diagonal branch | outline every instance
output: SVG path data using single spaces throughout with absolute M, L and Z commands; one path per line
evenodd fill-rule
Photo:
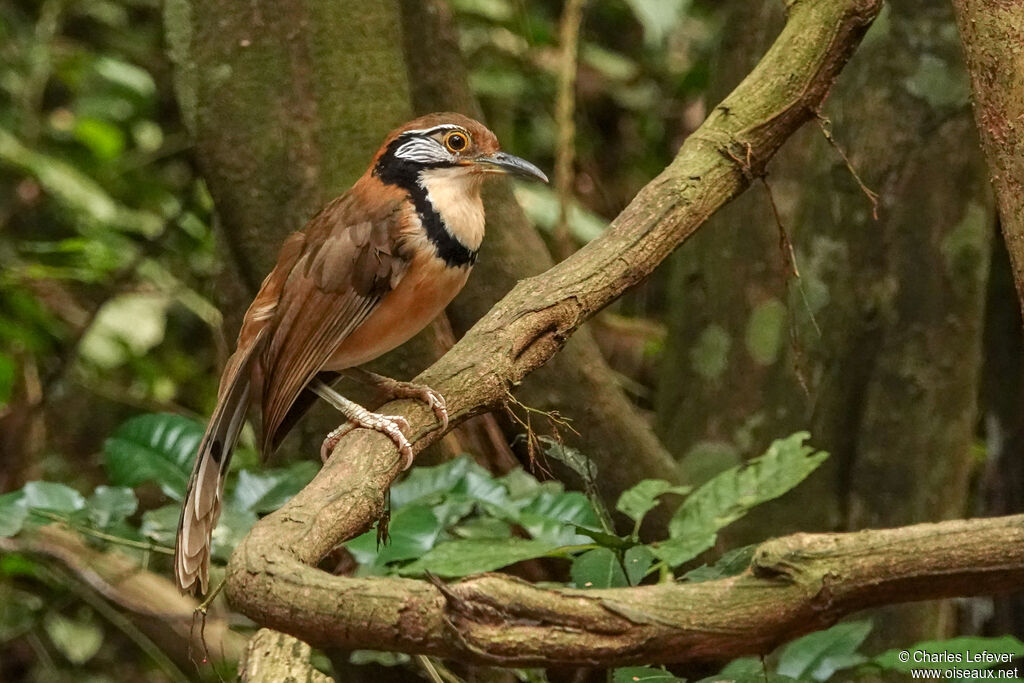
M 1020 517 L 927 525 L 849 535 L 792 536 L 765 544 L 744 576 L 700 584 L 673 584 L 604 591 L 538 588 L 503 575 L 484 575 L 441 589 L 422 580 L 336 578 L 314 567 L 338 543 L 368 528 L 383 510 L 384 494 L 398 473 L 399 459 L 388 438 L 361 430 L 344 439 L 318 476 L 282 509 L 259 522 L 234 553 L 228 569 L 227 595 L 233 605 L 256 621 L 318 645 L 427 653 L 470 661 L 528 664 L 580 663 L 613 664 L 634 661 L 679 661 L 765 651 L 784 639 L 826 625 L 848 612 L 876 604 L 1010 589 L 1024 577 L 1024 532 Z M 688 139 L 671 165 L 640 192 L 604 235 L 549 271 L 521 282 L 447 354 L 418 378 L 445 394 L 454 423 L 499 404 L 508 388 L 549 359 L 584 321 L 648 274 L 712 214 L 749 185 L 789 135 L 816 114 L 832 83 L 879 10 L 880 0 L 789 0 L 789 23 L 758 66 Z M 438 439 L 429 410 L 406 401 L 389 406 L 409 417 L 417 451 Z

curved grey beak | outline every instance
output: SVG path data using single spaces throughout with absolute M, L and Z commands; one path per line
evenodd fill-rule
M 475 163 L 488 167 L 487 172 L 508 174 L 537 179 L 545 183 L 549 182 L 547 176 L 535 165 L 519 157 L 503 152 L 499 152 L 491 156 L 476 158 Z

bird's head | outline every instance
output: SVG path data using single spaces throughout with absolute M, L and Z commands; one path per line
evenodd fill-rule
M 469 187 L 478 188 L 481 180 L 489 174 L 505 174 L 537 179 L 548 183 L 546 175 L 537 167 L 528 161 L 501 151 L 497 138 L 487 127 L 475 120 L 457 113 L 446 112 L 427 115 L 413 120 L 392 132 L 379 151 L 372 167 L 372 173 L 383 182 L 408 187 L 413 183 L 423 185 L 433 176 L 443 176 L 450 181 L 463 179 Z

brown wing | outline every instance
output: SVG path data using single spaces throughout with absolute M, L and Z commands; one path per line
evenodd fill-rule
M 263 453 L 268 456 L 279 439 L 277 433 L 295 401 L 340 345 L 370 314 L 402 278 L 408 267 L 408 260 L 398 252 L 399 202 L 394 200 L 379 208 L 375 215 L 356 221 L 349 217 L 357 213 L 350 194 L 328 206 L 305 228 L 302 251 L 284 281 L 271 322 L 270 336 L 261 355 L 259 373 L 262 377 Z

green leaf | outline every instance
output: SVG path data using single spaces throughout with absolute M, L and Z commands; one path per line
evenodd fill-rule
M 517 513 L 510 515 L 512 521 L 520 524 L 534 539 L 543 540 L 555 545 L 573 545 L 590 542 L 588 538 L 575 532 L 574 525 L 591 528 L 599 526 L 597 516 L 589 499 L 581 492 L 571 492 L 543 490 Z
M 141 534 L 158 545 L 171 546 L 175 544 L 178 520 L 180 515 L 180 505 L 173 504 L 144 512 L 139 529 Z
M 588 457 L 578 450 L 547 436 L 541 436 L 537 438 L 545 447 L 545 455 L 550 458 L 563 464 L 578 475 L 586 484 L 591 485 L 595 482 L 598 473 L 596 464 Z
M 608 548 L 597 548 L 588 551 L 574 558 L 570 572 L 574 585 L 578 588 L 603 588 L 622 587 L 630 585 L 616 554 Z
M 211 556 L 225 563 L 229 558 L 232 551 L 242 540 L 258 519 L 256 514 L 249 510 L 242 510 L 232 505 L 227 505 L 223 509 L 217 525 L 212 534 Z M 175 520 L 172 536 L 176 535 L 177 525 L 177 520 Z M 172 540 L 168 545 L 174 545 Z
M 78 511 L 85 507 L 85 499 L 79 492 L 63 484 L 41 481 L 28 482 L 23 488 L 25 505 L 30 508 L 66 513 Z
M 760 659 L 751 657 L 737 659 L 732 661 L 716 675 L 703 679 L 697 683 L 790 683 L 796 680 L 787 676 L 765 671 L 765 667 Z
M 412 502 L 431 497 L 437 494 L 450 492 L 466 475 L 471 469 L 478 468 L 482 470 L 468 455 L 464 455 L 434 467 L 417 467 L 412 469 L 403 481 L 392 487 L 390 494 L 392 508 L 397 509 Z
M 1016 657 L 1024 656 L 1024 643 L 1011 635 L 999 637 L 978 637 L 968 636 L 936 641 L 919 642 L 907 648 L 890 650 L 876 657 L 872 662 L 886 670 L 908 673 L 913 669 L 926 668 L 930 669 L 985 670 L 1007 662 L 994 662 L 978 661 L 982 653 Z M 910 654 L 905 663 L 900 657 L 901 653 Z M 943 661 L 956 658 L 950 656 L 955 654 L 960 661 Z
M 24 494 L 21 490 L 0 495 L 0 538 L 13 536 L 21 531 L 28 515 L 28 507 L 24 499 Z
M 45 630 L 55 646 L 72 664 L 81 665 L 89 661 L 99 651 L 103 641 L 103 630 L 94 623 L 68 619 L 58 614 L 54 613 L 47 616 L 44 622 Z
M 613 675 L 613 683 L 685 683 L 685 679 L 678 678 L 669 672 L 662 669 L 644 666 L 626 667 L 615 669 Z
M 676 512 L 669 524 L 670 539 L 655 546 L 657 556 L 674 566 L 686 562 L 713 545 L 719 530 L 739 519 L 756 506 L 780 496 L 800 483 L 827 458 L 827 453 L 815 450 L 803 443 L 810 436 L 805 432 L 798 432 L 786 438 L 775 441 L 763 455 L 717 475 L 688 497 Z
M 654 561 L 655 557 L 650 548 L 644 545 L 636 545 L 626 550 L 623 559 L 623 563 L 626 575 L 630 585 L 637 585 L 643 580 Z
M 680 565 L 696 557 L 705 551 L 713 547 L 717 538 L 717 530 L 700 534 L 691 534 L 684 537 L 671 539 L 652 544 L 651 548 L 657 557 L 673 567 Z
M 279 508 L 312 480 L 318 470 L 317 465 L 310 461 L 300 461 L 286 468 L 268 469 L 257 472 L 241 469 L 232 496 L 232 504 L 237 508 L 261 514 L 271 512 Z
M 512 530 L 509 524 L 502 520 L 489 517 L 474 517 L 463 522 L 451 529 L 451 533 L 458 538 L 479 538 L 506 539 L 512 537 Z
M 777 668 L 777 673 L 795 678 L 808 678 L 818 681 L 826 681 L 837 671 L 851 668 L 864 662 L 868 659 L 857 652 L 872 629 L 872 623 L 866 620 L 839 624 L 826 630 L 809 634 L 792 642 L 782 650 Z
M 634 546 L 638 543 L 630 537 L 625 538 L 598 530 L 579 525 L 572 525 L 579 534 L 587 536 L 600 545 L 612 549 L 620 549 L 624 550 Z
M 675 486 L 667 481 L 658 479 L 646 479 L 641 481 L 621 494 L 616 504 L 616 510 L 623 513 L 635 522 L 640 523 L 647 513 L 659 504 L 659 497 L 668 493 L 683 495 L 690 492 L 691 486 Z
M 460 539 L 439 544 L 418 560 L 400 569 L 399 573 L 405 575 L 421 574 L 428 571 L 443 577 L 454 578 L 476 573 L 491 571 L 522 561 L 550 555 L 558 546 L 545 541 L 510 538 L 508 539 Z
M 753 544 L 729 550 L 716 562 L 711 566 L 703 565 L 688 572 L 683 576 L 684 580 L 696 583 L 738 575 L 748 568 L 758 545 Z
M 138 501 L 132 489 L 125 487 L 98 486 L 88 500 L 89 519 L 96 527 L 105 528 L 122 521 L 136 512 L 138 505 Z
M 194 457 L 204 432 L 203 426 L 197 422 L 181 416 L 170 414 L 147 414 L 129 420 L 120 426 L 104 445 L 107 472 L 112 482 L 117 485 L 132 487 L 148 481 L 156 482 L 165 494 L 177 501 L 182 500 Z
M 438 538 L 444 527 L 434 511 L 433 506 L 423 503 L 407 505 L 395 511 L 388 525 L 389 539 L 387 544 L 377 548 L 377 531 L 371 531 L 347 542 L 346 547 L 361 564 L 383 564 L 422 557 L 436 545 Z

